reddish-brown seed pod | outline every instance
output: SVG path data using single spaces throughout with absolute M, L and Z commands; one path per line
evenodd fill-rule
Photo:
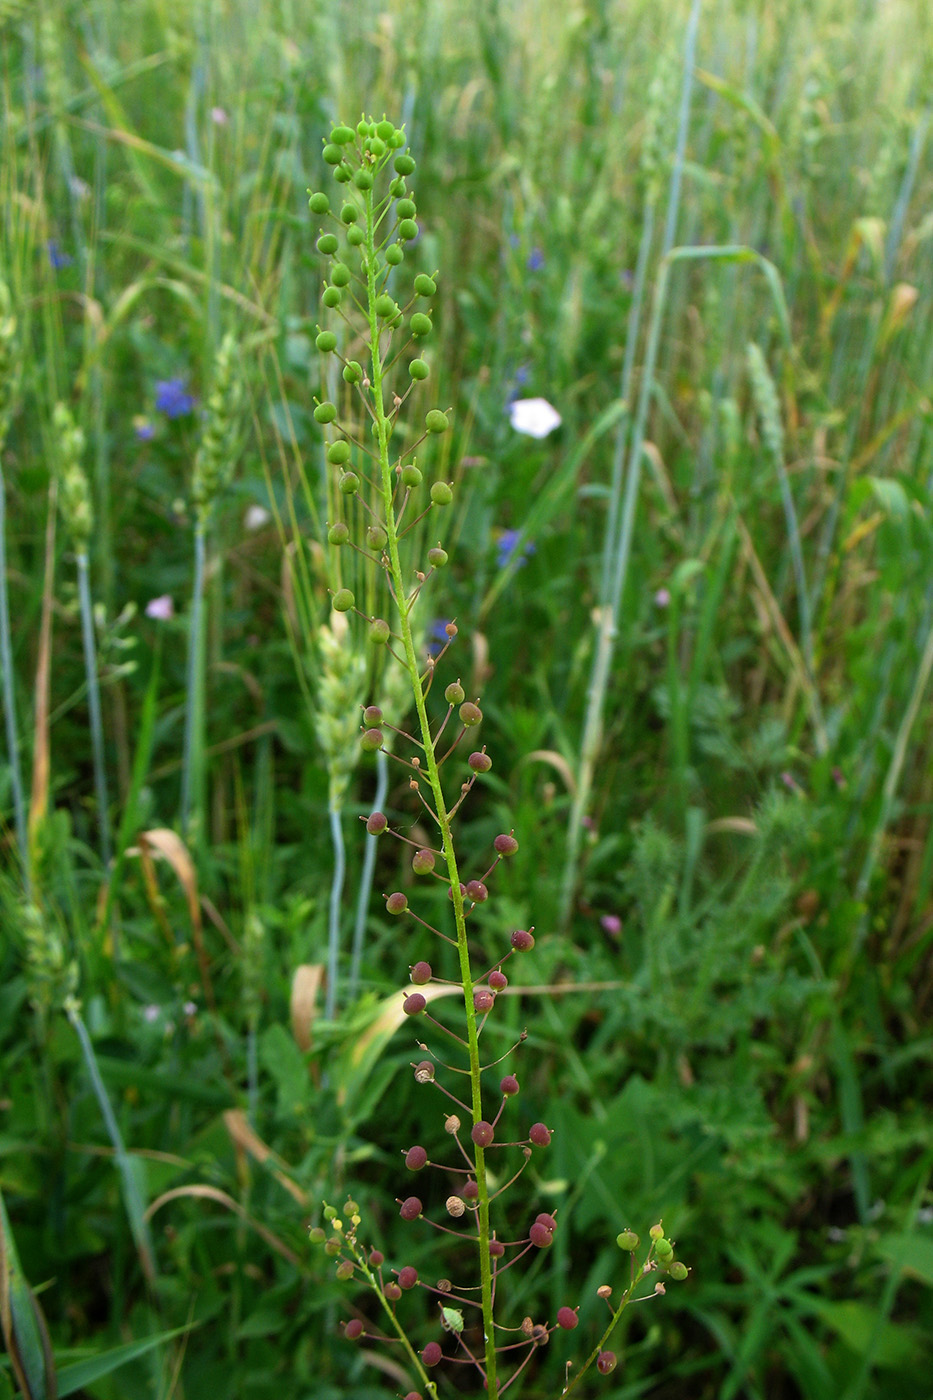
M 464 1198 L 468 1200 L 476 1200 L 478 1197 L 478 1186 L 475 1181 L 469 1180 L 464 1186 L 461 1193 Z
M 495 997 L 493 993 L 487 989 L 483 988 L 479 988 L 474 992 L 473 1001 L 475 1011 L 481 1013 L 485 1013 L 491 1010 L 494 1005 Z
M 424 1400 L 420 1392 L 411 1391 L 406 1394 L 403 1400 Z
M 568 1306 L 564 1306 L 558 1310 L 556 1320 L 559 1327 L 566 1330 L 573 1330 L 578 1324 L 578 1319 L 576 1311 Z
M 491 770 L 492 764 L 491 756 L 481 751 L 475 751 L 469 756 L 468 763 L 471 769 L 476 773 L 485 773 Z
M 381 749 L 383 745 L 383 737 L 380 728 L 368 728 L 364 732 L 361 738 L 361 747 L 368 752 L 375 752 Z
M 445 632 L 448 638 L 452 639 L 458 635 L 458 629 L 456 623 L 450 621 L 445 627 Z
M 416 985 L 424 985 L 431 981 L 432 974 L 431 964 L 426 961 L 419 961 L 410 968 L 410 980 Z
M 405 1164 L 410 1170 L 417 1171 L 424 1168 L 428 1161 L 428 1157 L 425 1149 L 419 1145 L 415 1145 L 410 1148 L 406 1154 L 405 1159 Z
M 514 1075 L 506 1075 L 500 1081 L 500 1092 L 506 1097 L 512 1096 L 518 1093 L 520 1088 L 519 1082 Z
M 382 834 L 388 827 L 387 819 L 383 813 L 379 812 L 373 812 L 366 821 L 366 829 L 369 834 L 375 836 Z
M 420 1199 L 414 1196 L 406 1198 L 402 1203 L 399 1212 L 402 1219 L 409 1221 L 417 1219 L 422 1213 L 422 1203 Z
M 367 727 L 377 727 L 382 723 L 383 717 L 383 713 L 380 707 L 376 705 L 371 705 L 364 708 L 363 717 L 364 722 Z
M 494 1131 L 492 1125 L 484 1120 L 480 1120 L 471 1128 L 471 1136 L 473 1143 L 482 1148 L 487 1148 L 494 1142 Z
M 453 900 L 453 885 L 448 885 L 447 891 L 448 899 Z M 460 883 L 459 889 L 462 898 L 466 896 L 466 886 L 462 883 Z
M 552 1231 L 557 1228 L 557 1222 L 554 1216 L 543 1211 L 536 1216 L 536 1223 L 544 1224 L 546 1228 Z
M 535 1324 L 532 1328 L 531 1335 L 531 1339 L 535 1345 L 542 1346 L 547 1344 L 549 1340 L 549 1333 L 547 1327 L 542 1324 Z
M 505 1252 L 505 1247 L 503 1243 L 497 1240 L 491 1240 L 489 1246 L 489 1253 L 491 1258 L 501 1258 Z
M 422 1360 L 426 1367 L 432 1367 L 438 1364 L 442 1358 L 443 1353 L 440 1345 L 436 1342 L 431 1341 L 425 1346 L 421 1354 Z
M 542 1123 L 534 1123 L 529 1130 L 529 1139 L 534 1146 L 545 1147 L 549 1145 L 551 1140 L 551 1131 Z
M 435 1078 L 435 1067 L 432 1061 L 428 1060 L 423 1060 L 414 1067 L 414 1073 L 416 1082 L 420 1084 L 424 1084 L 433 1082 Z
M 429 874 L 435 869 L 435 854 L 430 850 L 425 848 L 417 850 L 412 858 L 412 869 L 415 874 Z
M 475 879 L 468 882 L 466 886 L 466 896 L 474 903 L 480 903 L 485 902 L 488 898 L 488 890 L 485 884 L 481 880 Z
M 617 1358 L 615 1353 L 607 1350 L 599 1353 L 596 1363 L 597 1370 L 603 1375 L 607 1375 L 613 1372 L 617 1365 Z
M 521 930 L 515 930 L 511 935 L 510 941 L 513 949 L 520 952 L 525 951 L 530 951 L 534 946 L 535 941 L 531 931 Z
M 386 1298 L 391 1301 L 397 1301 L 402 1295 L 402 1291 L 396 1283 L 390 1282 L 385 1286 L 384 1293 Z
M 384 1256 L 382 1252 L 374 1248 L 370 1253 L 368 1258 L 368 1262 L 371 1267 L 376 1268 L 380 1267 L 384 1261 Z
M 488 980 L 488 984 L 491 989 L 496 992 L 504 990 L 508 985 L 508 977 L 500 970 L 494 970 L 489 975 Z
M 355 1318 L 347 1322 L 345 1326 L 344 1333 L 347 1339 L 352 1340 L 358 1340 L 362 1335 L 364 1330 L 362 1320 Z
M 399 915 L 407 910 L 408 904 L 406 895 L 400 890 L 389 895 L 386 900 L 386 908 L 389 913 L 395 915 Z
M 494 848 L 499 855 L 506 857 L 510 856 L 516 853 L 518 849 L 518 841 L 510 834 L 499 834 L 494 841 Z
M 540 1222 L 536 1222 L 530 1227 L 529 1238 L 531 1243 L 537 1248 L 547 1248 L 552 1244 L 553 1240 L 552 1231 Z
M 403 1010 L 406 1015 L 412 1016 L 417 1015 L 424 1011 L 427 1004 L 426 999 L 422 993 L 412 993 L 403 1001 Z
M 404 1290 L 408 1290 L 414 1287 L 418 1279 L 418 1274 L 416 1269 L 412 1266 L 405 1266 L 398 1272 L 398 1282 L 400 1287 Z

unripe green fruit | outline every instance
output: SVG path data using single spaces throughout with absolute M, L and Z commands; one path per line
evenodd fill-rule
M 347 232 L 347 241 L 350 246 L 355 247 L 361 247 L 365 240 L 365 230 L 357 224 L 350 226 Z
M 407 898 L 403 892 L 394 892 L 387 897 L 386 904 L 386 911 L 393 915 L 399 915 L 405 912 L 408 907 L 408 903 Z
M 367 727 L 377 727 L 383 723 L 383 713 L 380 707 L 376 705 L 366 706 L 363 712 L 363 718 L 364 722 Z
M 329 143 L 324 146 L 322 154 L 325 162 L 335 167 L 339 165 L 342 159 L 342 152 L 338 144 L 333 143 Z
M 467 701 L 460 706 L 459 715 L 461 722 L 466 727 L 474 727 L 482 721 L 482 713 L 478 705 L 473 702 Z
M 419 296 L 430 296 L 434 295 L 437 289 L 435 280 L 427 275 L 422 273 L 417 275 L 414 281 L 414 289 Z
M 336 349 L 337 341 L 336 335 L 330 331 L 322 331 L 317 335 L 315 343 L 319 351 L 326 353 L 330 353 Z
M 338 466 L 342 465 L 347 462 L 350 456 L 350 446 L 345 440 L 338 440 L 328 446 L 326 453 L 327 460 L 333 465 Z
M 360 484 L 360 479 L 354 472 L 348 471 L 341 476 L 338 482 L 338 487 L 342 494 L 349 495 L 357 494 Z
M 352 591 L 348 588 L 340 588 L 334 595 L 332 605 L 335 610 L 339 612 L 349 612 L 355 605 L 355 597 Z
M 322 295 L 323 304 L 327 307 L 332 309 L 337 307 L 340 303 L 342 299 L 342 293 L 339 287 L 332 286 L 327 286 Z
M 404 252 L 400 245 L 396 243 L 388 246 L 385 251 L 385 261 L 391 266 L 397 266 L 401 264 L 404 258 Z
M 346 1281 L 353 1277 L 354 1267 L 352 1260 L 343 1260 L 337 1265 L 336 1272 L 336 1277 L 341 1281 Z M 353 1339 L 360 1334 L 355 1331 L 347 1334 Z M 359 1324 L 361 1330 L 363 1324 Z M 349 1330 L 350 1324 L 347 1325 Z
M 330 208 L 330 202 L 325 192 L 315 192 L 310 195 L 309 202 L 309 209 L 313 212 L 320 215 L 326 214 Z
M 412 869 L 415 874 L 429 874 L 435 869 L 435 857 L 433 852 L 427 849 L 421 849 L 416 852 L 412 859 Z
M 669 1260 L 673 1257 L 673 1247 L 670 1241 L 662 1237 L 655 1242 L 655 1253 L 660 1261 Z
M 365 147 L 369 153 L 378 159 L 385 154 L 386 147 L 385 141 L 378 136 L 369 139 Z
M 678 1281 L 684 1281 L 688 1275 L 688 1271 L 687 1266 L 680 1261 L 676 1261 L 671 1266 L 669 1270 L 670 1277 Z
M 344 263 L 338 262 L 333 265 L 331 272 L 331 281 L 334 286 L 340 287 L 344 287 L 349 284 L 351 277 L 349 268 Z
M 401 175 L 406 176 L 410 174 L 414 171 L 416 163 L 413 157 L 407 153 L 402 153 L 395 158 L 394 165 L 395 170 Z
M 417 237 L 418 231 L 418 225 L 413 219 L 407 218 L 401 221 L 398 227 L 398 234 L 399 238 L 409 241 Z
M 376 298 L 375 305 L 376 314 L 384 318 L 394 315 L 397 309 L 396 304 L 393 298 L 384 292 Z
M 436 482 L 431 486 L 430 495 L 433 503 L 440 506 L 445 506 L 450 504 L 453 498 L 452 488 L 446 482 Z
M 357 188 L 364 191 L 372 188 L 373 182 L 373 177 L 369 170 L 361 168 L 354 173 L 353 179 Z
M 338 240 L 335 234 L 329 233 L 325 233 L 319 237 L 316 244 L 318 251 L 325 255 L 331 255 L 337 252 L 338 244 Z
M 343 145 L 350 143 L 353 139 L 354 135 L 354 131 L 350 127 L 341 124 L 334 127 L 331 133 L 331 141 L 336 144 Z
M 622 1250 L 628 1252 L 633 1252 L 638 1248 L 639 1242 L 639 1236 L 634 1231 L 626 1230 L 617 1235 L 616 1242 L 618 1247 Z
M 449 422 L 446 415 L 443 411 L 436 409 L 432 409 L 427 414 L 425 420 L 425 426 L 428 432 L 435 434 L 443 433 L 449 428 Z
M 396 214 L 399 219 L 414 219 L 416 212 L 416 206 L 413 200 L 409 198 L 401 198 L 396 205 Z
M 383 745 L 383 738 L 381 730 L 376 728 L 365 730 L 361 738 L 361 748 L 366 752 L 375 752 L 381 749 Z
M 410 328 L 413 336 L 418 337 L 423 337 L 430 333 L 432 326 L 431 318 L 426 314 L 422 312 L 416 312 L 412 314 L 410 321 Z
M 356 128 L 357 133 L 360 137 L 365 138 L 370 134 L 370 124 L 365 120 L 361 119 Z
M 362 368 L 358 362 L 354 361 L 350 361 L 345 366 L 343 370 L 343 377 L 346 382 L 352 384 L 360 382 L 363 376 Z
M 328 424 L 334 421 L 337 416 L 337 412 L 335 404 L 325 401 L 316 406 L 313 415 L 316 421 L 321 424 Z
M 463 703 L 465 699 L 465 693 L 462 685 L 458 682 L 452 682 L 446 688 L 444 694 L 445 699 L 449 705 L 459 705 Z
M 338 522 L 330 527 L 328 533 L 328 542 L 332 545 L 337 546 L 341 546 L 349 542 L 350 532 L 348 527 L 345 522 Z
M 446 551 L 439 547 L 434 547 L 428 551 L 427 559 L 430 565 L 435 568 L 441 568 L 447 564 L 449 557 Z
M 334 177 L 336 181 L 342 184 L 348 183 L 351 178 L 352 172 L 349 166 L 345 164 L 340 164 L 334 171 Z
M 402 482 L 406 487 L 413 488 L 421 484 L 423 475 L 419 468 L 413 464 L 408 464 L 402 467 L 401 478 Z
M 391 634 L 390 628 L 388 622 L 382 619 L 374 619 L 371 625 L 369 635 L 372 642 L 376 644 L 386 644 Z
M 430 371 L 428 365 L 424 360 L 419 358 L 412 361 L 409 366 L 409 372 L 412 379 L 418 381 L 426 380 L 429 376 Z
M 376 129 L 375 134 L 380 138 L 385 141 L 395 134 L 395 125 L 385 117 L 376 124 Z
M 340 214 L 341 221 L 346 225 L 355 223 L 359 216 L 358 206 L 352 202 L 347 202 L 342 206 Z
M 385 530 L 381 525 L 375 524 L 368 527 L 366 534 L 367 545 L 372 549 L 381 551 L 384 548 L 387 541 L 387 534 Z
M 405 180 L 400 176 L 398 176 L 390 182 L 388 193 L 391 197 L 396 198 L 404 197 L 406 193 L 406 185 Z

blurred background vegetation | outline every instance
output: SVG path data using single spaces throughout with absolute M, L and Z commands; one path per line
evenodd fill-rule
M 322 1200 L 353 1190 L 369 1237 L 393 1261 L 437 1275 L 434 1238 L 400 1231 L 401 1150 L 442 1137 L 411 1079 L 412 1036 L 379 1016 L 424 946 L 382 916 L 381 893 L 408 879 L 396 846 L 379 845 L 371 875 L 361 826 L 382 775 L 354 757 L 358 707 L 380 683 L 354 635 L 329 632 L 328 502 L 312 397 L 326 390 L 316 348 L 322 271 L 306 191 L 322 187 L 321 134 L 366 110 L 407 124 L 422 232 L 409 261 L 439 278 L 431 392 L 454 413 L 453 448 L 426 465 L 457 484 L 431 618 L 460 625 L 450 672 L 482 696 L 494 771 L 460 827 L 466 861 L 511 827 L 522 844 L 476 929 L 493 956 L 505 927 L 536 925 L 537 946 L 494 1032 L 503 1048 L 527 1025 L 520 1110 L 556 1132 L 533 1196 L 562 1220 L 553 1250 L 511 1286 L 515 1320 L 580 1303 L 580 1331 L 554 1340 L 526 1373 L 525 1396 L 555 1397 L 572 1342 L 602 1321 L 596 1287 L 621 1276 L 615 1233 L 663 1218 L 691 1280 L 628 1314 L 617 1373 L 586 1393 L 665 1400 L 875 1400 L 924 1383 L 932 1360 L 933 846 L 929 673 L 933 664 L 933 177 L 930 166 L 933 12 L 924 0 L 584 0 L 565 6 L 531 0 L 133 0 L 1 0 L 0 389 L 9 641 L 2 658 L 7 740 L 0 755 L 0 1173 L 5 1325 L 32 1396 L 58 1395 L 377 1400 L 410 1388 L 385 1351 L 345 1343 L 337 1325 L 360 1304 L 306 1244 Z M 512 428 L 510 402 L 540 395 L 562 414 L 561 428 L 539 441 Z M 600 636 L 608 658 L 600 723 L 586 718 Z M 406 783 L 390 772 L 386 809 L 410 822 Z M 341 947 L 326 1009 L 323 970 L 335 927 Z M 334 885 L 335 833 L 345 838 L 346 883 Z M 207 511 L 194 481 L 214 471 Z

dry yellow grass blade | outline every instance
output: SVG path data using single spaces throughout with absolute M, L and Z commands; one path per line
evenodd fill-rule
M 154 1200 L 146 1209 L 144 1219 L 148 1222 L 163 1206 L 176 1199 L 187 1198 L 212 1200 L 222 1205 L 236 1215 L 262 1238 L 278 1253 L 303 1274 L 307 1272 L 304 1261 L 269 1229 L 254 1218 L 231 1196 L 218 1188 L 200 1183 L 169 1189 Z
M 296 967 L 293 977 L 290 1001 L 290 1015 L 292 1031 L 297 1044 L 302 1051 L 310 1050 L 312 1042 L 311 1028 L 316 1012 L 317 999 L 323 978 L 323 964 L 306 964 Z
M 271 1173 L 300 1206 L 308 1205 L 308 1196 L 286 1172 L 284 1162 L 255 1132 L 249 1124 L 243 1111 L 238 1109 L 224 1111 L 223 1119 L 234 1145 L 238 1152 L 246 1153 L 262 1165 L 269 1161 L 273 1162 L 277 1168 Z

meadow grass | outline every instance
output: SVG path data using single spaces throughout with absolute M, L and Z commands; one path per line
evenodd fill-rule
M 619 1368 L 580 1393 L 618 1397 L 881 1400 L 928 1373 L 933 1322 L 929 1114 L 933 964 L 931 437 L 930 9 L 919 0 L 631 5 L 288 3 L 1 3 L 0 284 L 0 655 L 4 719 L 0 771 L 0 1316 L 7 1345 L 0 1394 L 60 1395 L 375 1398 L 407 1393 L 415 1377 L 394 1356 L 341 1335 L 365 1304 L 307 1244 L 324 1200 L 356 1199 L 381 1252 L 438 1278 L 439 1250 L 397 1218 L 403 1148 L 444 1145 L 408 1067 L 421 1056 L 397 1005 L 413 957 L 380 896 L 410 887 L 403 846 L 367 838 L 362 818 L 379 809 L 418 846 L 431 844 L 395 758 L 358 754 L 359 706 L 374 702 L 408 729 L 412 698 L 330 612 L 331 593 L 350 587 L 367 616 L 377 612 L 378 569 L 325 547 L 337 500 L 312 407 L 341 388 L 317 348 L 322 268 L 306 191 L 324 187 L 321 133 L 366 111 L 400 120 L 419 165 L 415 271 L 439 272 L 428 381 L 453 424 L 431 454 L 431 471 L 454 487 L 442 538 L 451 559 L 410 642 L 422 658 L 455 618 L 464 691 L 480 695 L 493 769 L 459 817 L 458 859 L 474 870 L 498 831 L 521 838 L 489 901 L 471 914 L 471 955 L 492 966 L 506 929 L 535 927 L 536 949 L 483 1034 L 503 1054 L 527 1027 L 521 1108 L 554 1132 L 524 1191 L 561 1226 L 507 1299 L 517 1321 L 579 1302 L 579 1336 L 597 1336 L 606 1315 L 596 1289 L 619 1276 L 618 1231 L 662 1219 L 693 1271 L 675 1290 L 627 1310 L 613 1341 Z M 523 1395 L 559 1395 L 571 1339 L 556 1333 L 521 1372 Z M 556 406 L 562 424 L 540 439 L 514 430 L 509 404 L 538 396 Z M 425 920 L 448 916 L 442 888 L 419 896 Z M 438 1324 L 410 1311 L 416 1348 Z M 64 461 L 62 404 L 75 460 Z

